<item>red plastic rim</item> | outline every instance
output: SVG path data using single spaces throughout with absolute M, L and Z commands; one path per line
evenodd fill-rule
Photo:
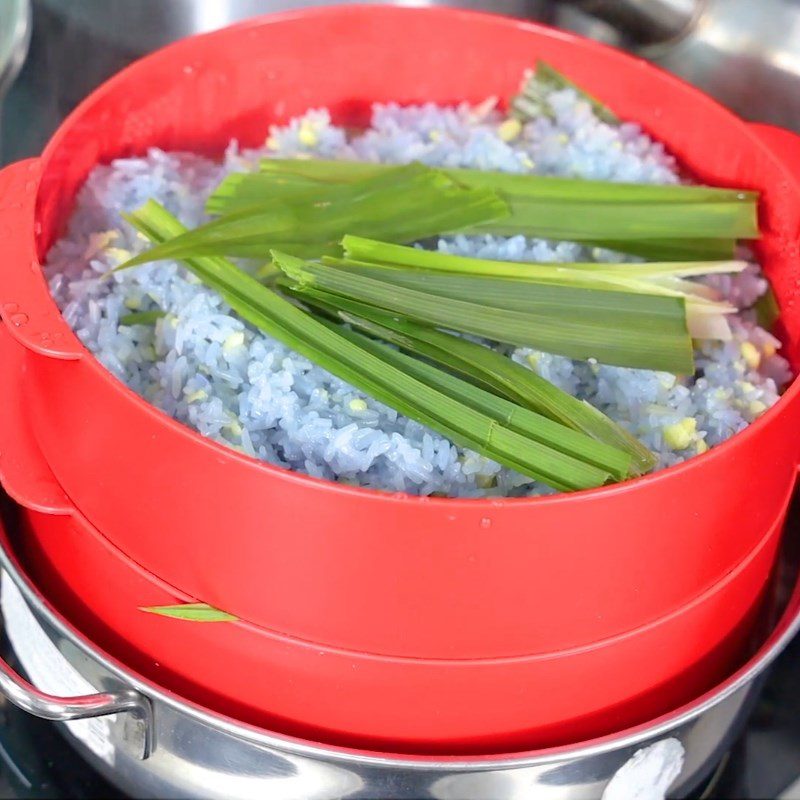
M 679 78 L 642 59 L 637 59 L 599 42 L 588 40 L 568 32 L 537 23 L 510 19 L 492 14 L 447 8 L 379 7 L 358 6 L 347 9 L 332 6 L 287 11 L 249 20 L 230 26 L 227 31 L 245 33 L 263 24 L 275 25 L 292 20 L 311 21 L 350 13 L 389 14 L 425 14 L 431 24 L 446 27 L 448 22 L 462 18 L 477 21 L 488 28 L 513 26 L 557 40 L 588 53 L 595 52 L 618 58 L 622 62 L 636 61 L 643 70 L 659 74 L 661 79 L 694 94 L 710 107 L 724 109 L 719 103 Z M 499 504 L 543 505 L 566 503 L 579 497 L 613 494 L 635 486 L 647 485 L 662 478 L 667 473 L 680 473 L 690 469 L 699 462 L 725 458 L 731 444 L 729 440 L 685 462 L 619 484 L 564 494 L 524 498 L 454 498 L 420 497 L 401 492 L 382 492 L 388 502 L 396 502 L 452 506 L 463 503 L 485 507 L 489 511 Z M 255 464 L 266 472 L 289 472 L 292 480 L 318 491 L 322 489 L 356 495 L 374 494 L 376 490 L 346 485 L 291 471 L 250 457 L 207 438 L 157 409 L 108 373 L 72 332 L 70 345 L 79 349 L 81 355 L 106 377 L 115 381 L 119 390 L 141 405 L 142 411 L 158 415 L 160 422 L 191 438 L 194 443 L 242 463 Z M 142 62 L 136 62 L 110 79 L 81 103 L 66 119 L 43 152 L 42 162 L 46 165 L 59 158 L 64 137 L 103 96 L 112 94 L 136 76 Z M 800 380 L 795 378 L 777 404 L 735 437 L 740 439 L 757 437 L 787 403 L 800 396 Z M 219 31 L 212 31 L 167 46 L 142 60 L 173 57 L 186 50 L 188 41 L 198 50 L 206 43 L 213 48 Z M 745 129 L 755 145 L 762 146 L 761 134 L 725 108 L 730 123 Z M 793 368 L 797 371 L 799 341 L 786 343 Z M 800 144 L 797 145 L 795 183 L 800 191 Z M 57 312 L 55 302 L 47 293 L 47 300 Z M 402 18 L 398 16 L 398 27 L 402 30 Z M 628 63 L 620 63 L 621 67 L 628 69 Z M 45 251 L 51 242 L 44 242 Z

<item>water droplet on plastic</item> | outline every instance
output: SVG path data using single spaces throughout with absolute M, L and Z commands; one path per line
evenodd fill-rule
M 492 522 L 490 518 L 486 517 L 484 517 L 483 519 L 482 517 L 480 524 L 482 528 L 486 529 L 490 527 L 491 527 Z
M 29 317 L 27 314 L 20 312 L 13 314 L 9 317 L 9 321 L 16 327 L 21 327 L 25 325 L 29 322 Z

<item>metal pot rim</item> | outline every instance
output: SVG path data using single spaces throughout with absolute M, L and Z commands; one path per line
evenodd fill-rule
M 131 54 L 144 54 L 178 39 L 209 32 L 236 23 L 271 13 L 304 10 L 310 7 L 322 7 L 330 4 L 331 0 L 287 0 L 277 3 L 266 0 L 203 0 L 137 0 L 133 3 L 128 0 L 75 0 L 37 0 L 37 5 L 41 5 L 57 17 L 77 26 L 91 36 Z M 507 1 L 499 4 L 496 13 L 524 18 L 531 10 L 532 0 Z M 461 3 L 433 2 L 426 4 L 474 8 L 481 5 L 475 1 L 465 0 Z M 157 26 L 146 25 L 156 8 L 159 15 Z M 395 0 L 367 0 L 374 5 L 390 4 Z M 109 5 L 113 5 L 112 14 L 103 14 Z M 365 0 L 349 0 L 351 4 L 363 3 Z
M 70 641 L 86 656 L 100 663 L 123 683 L 202 723 L 244 740 L 295 755 L 376 766 L 388 766 L 410 770 L 501 769 L 552 764 L 567 760 L 596 756 L 625 747 L 629 747 L 670 732 L 678 726 L 691 721 L 753 681 L 785 648 L 800 628 L 800 577 L 776 627 L 756 654 L 728 679 L 693 702 L 643 725 L 585 742 L 534 751 L 467 757 L 418 756 L 386 753 L 323 744 L 261 729 L 199 706 L 151 682 L 125 666 L 86 639 L 51 606 L 25 574 L 15 558 L 0 543 L 0 569 L 12 579 L 29 605 L 61 635 Z
M 0 30 L 0 99 L 13 82 L 21 68 L 27 54 L 31 31 L 31 13 L 30 0 L 11 0 L 11 9 L 6 18 L 11 21 L 9 25 Z

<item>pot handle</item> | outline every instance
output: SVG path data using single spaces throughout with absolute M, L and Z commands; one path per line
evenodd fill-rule
M 69 328 L 51 297 L 39 263 L 36 244 L 36 206 L 41 177 L 41 164 L 39 159 L 28 159 L 13 164 L 0 171 L 0 251 L 3 255 L 3 263 L 0 269 L 0 314 L 8 330 L 19 343 L 37 353 L 54 358 L 70 360 L 80 359 L 83 355 L 80 343 Z
M 142 722 L 142 740 L 137 755 L 142 761 L 151 755 L 153 743 L 153 719 L 151 703 L 147 697 L 132 689 L 126 689 L 83 696 L 63 698 L 41 692 L 17 673 L 0 657 L 0 693 L 14 705 L 38 718 L 51 721 L 64 722 L 99 717 L 119 713 L 129 713 Z

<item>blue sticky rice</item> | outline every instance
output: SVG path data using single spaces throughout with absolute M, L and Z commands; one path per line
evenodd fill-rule
M 175 262 L 161 262 L 107 276 L 108 271 L 148 245 L 119 215 L 156 198 L 190 227 L 205 222 L 204 202 L 226 173 L 255 169 L 262 157 L 326 158 L 401 163 L 417 160 L 432 165 L 647 183 L 676 183 L 681 179 L 674 159 L 635 124 L 608 125 L 597 118 L 589 105 L 570 89 L 550 93 L 552 114 L 519 126 L 505 123 L 491 99 L 477 107 L 376 105 L 369 130 L 352 135 L 333 125 L 326 110 L 312 110 L 284 127 L 273 127 L 263 149 L 243 150 L 233 141 L 221 164 L 192 154 L 151 150 L 145 157 L 122 159 L 95 168 L 79 194 L 66 236 L 52 247 L 46 266 L 52 293 L 79 338 L 111 373 L 160 410 L 212 439 L 272 464 L 351 485 L 416 494 L 469 497 L 549 494 L 552 490 L 473 451 L 455 446 L 443 436 L 380 403 L 241 321 L 221 299 Z M 701 453 L 742 430 L 775 402 L 790 376 L 787 362 L 779 355 L 780 341 L 756 324 L 751 306 L 768 288 L 755 262 L 744 273 L 707 279 L 741 311 L 731 317 L 732 341 L 700 343 L 696 352 L 698 373 L 681 381 L 671 374 L 581 362 L 527 348 L 497 348 L 571 394 L 591 402 L 629 430 L 658 455 L 659 469 Z M 440 251 L 503 260 L 549 262 L 626 260 L 620 254 L 570 243 L 511 237 L 457 235 L 438 240 Z M 154 325 L 120 325 L 120 318 L 129 313 L 161 309 L 168 313 Z

